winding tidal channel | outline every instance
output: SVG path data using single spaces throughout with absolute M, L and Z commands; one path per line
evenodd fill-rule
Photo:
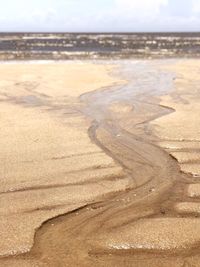
M 116 81 L 109 86 L 102 84 L 100 88 L 80 93 L 79 96 L 52 96 L 35 88 L 29 94 L 24 93 L 14 98 L 10 96 L 5 101 L 14 103 L 15 106 L 23 106 L 27 109 L 42 110 L 42 114 L 55 114 L 64 126 L 70 127 L 71 118 L 84 117 L 87 122 L 87 133 L 93 145 L 114 161 L 108 166 L 100 163 L 86 170 L 75 172 L 78 177 L 83 175 L 87 176 L 86 180 L 65 184 L 66 188 L 79 185 L 79 190 L 72 189 L 72 209 L 66 212 L 63 206 L 68 203 L 50 203 L 44 209 L 62 208 L 63 210 L 41 220 L 43 224 L 37 226 L 33 245 L 22 254 L 18 249 L 16 255 L 11 256 L 5 253 L 0 260 L 0 266 L 73 266 L 88 267 L 92 266 L 107 267 L 113 266 L 154 267 L 189 267 L 200 266 L 200 199 L 200 185 L 199 181 L 200 173 L 200 144 L 197 115 L 200 108 L 197 103 L 200 95 L 199 80 L 200 64 L 198 60 L 191 60 L 171 59 L 169 60 L 121 60 L 111 62 L 114 67 L 108 70 L 110 76 L 117 77 Z M 49 190 L 49 181 L 45 186 L 26 185 L 30 191 Z M 110 173 L 92 178 L 92 173 L 111 168 Z M 82 195 L 87 194 L 87 188 L 95 192 L 90 200 L 82 200 Z M 111 65 L 104 61 L 99 61 L 94 64 L 96 68 Z M 73 197 L 78 194 L 79 205 L 75 205 Z M 86 163 L 92 161 L 91 153 L 98 153 L 90 150 L 90 158 L 85 158 Z M 16 194 L 28 190 L 17 187 Z M 96 194 L 94 188 L 101 188 L 102 192 Z M 62 186 L 56 182 L 56 189 Z M 51 188 L 54 189 L 55 184 L 52 182 Z M 81 159 L 76 158 L 77 164 Z M 33 211 L 24 210 L 24 213 Z M 31 83 L 25 85 L 29 88 Z M 76 180 L 76 175 L 71 178 Z M 77 129 L 80 124 L 76 123 Z

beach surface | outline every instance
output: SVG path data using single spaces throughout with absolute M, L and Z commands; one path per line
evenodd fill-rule
M 200 153 L 199 104 L 200 90 L 199 85 L 200 61 L 188 59 L 171 59 L 169 60 L 128 60 L 89 62 L 80 62 L 12 63 L 0 65 L 0 151 L 1 165 L 0 210 L 0 266 L 19 266 L 23 267 L 44 266 L 100 266 L 167 267 L 200 266 L 200 252 L 199 248 L 200 236 Z
M 45 221 L 51 218 L 71 211 L 96 201 L 100 201 L 102 196 L 119 190 L 124 190 L 129 183 L 128 179 L 120 180 L 115 183 L 111 178 L 124 176 L 121 168 L 97 146 L 92 143 L 87 133 L 90 123 L 80 112 L 81 104 L 77 97 L 88 91 L 97 89 L 101 87 L 112 85 L 116 80 L 108 76 L 107 72 L 111 70 L 110 66 L 100 66 L 88 64 L 11 64 L 7 65 L 3 64 L 0 68 L 0 98 L 1 122 L 0 145 L 1 149 L 0 156 L 2 164 L 1 170 L 0 223 L 0 256 L 22 253 L 30 250 L 33 244 L 35 230 Z

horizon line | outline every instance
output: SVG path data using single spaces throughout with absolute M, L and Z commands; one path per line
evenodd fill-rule
M 26 33 L 35 34 L 72 34 L 158 34 L 167 33 L 165 34 L 175 33 L 179 34 L 180 33 L 186 33 L 184 34 L 191 33 L 199 33 L 200 35 L 200 30 L 196 31 L 197 30 L 189 31 L 6 31 L 2 30 L 4 31 L 0 31 L 0 34 L 4 34 L 8 33 L 13 34 L 22 34 Z

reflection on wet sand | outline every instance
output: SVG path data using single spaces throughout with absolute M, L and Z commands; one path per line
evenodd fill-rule
M 96 64 L 86 63 L 72 63 L 45 65 L 8 65 L 2 69 L 1 94 L 1 109 L 5 115 L 1 117 L 3 127 L 1 139 L 2 157 L 4 164 L 0 211 L 2 215 L 1 227 L 2 243 L 0 247 L 1 257 L 0 266 L 102 266 L 165 267 L 199 266 L 199 245 L 200 238 L 199 199 L 200 191 L 196 168 L 193 176 L 188 174 L 198 163 L 199 143 L 196 122 L 198 109 L 199 79 L 197 74 L 199 70 L 198 60 L 166 60 L 142 61 L 114 61 L 112 67 L 105 62 Z M 34 246 L 33 241 L 34 232 L 44 221 L 48 221 L 36 232 Z M 115 78 L 111 78 L 108 74 L 112 72 Z M 7 142 L 9 146 L 3 147 L 3 143 Z M 11 254 L 21 254 L 12 257 Z

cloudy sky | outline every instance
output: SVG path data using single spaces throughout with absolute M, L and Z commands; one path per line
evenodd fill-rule
M 102 32 L 111 31 L 200 31 L 200 0 L 0 0 L 1 7 L 0 10 L 0 31 L 73 31 L 104 31 Z

